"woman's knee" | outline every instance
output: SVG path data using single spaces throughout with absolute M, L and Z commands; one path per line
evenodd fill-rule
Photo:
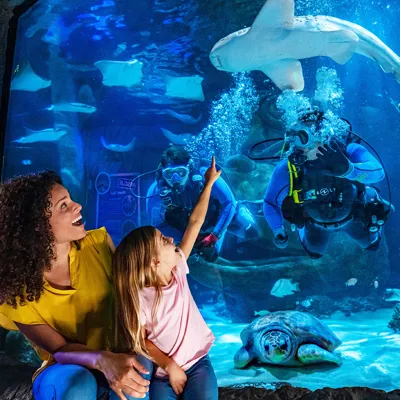
M 97 395 L 97 383 L 95 377 L 89 370 L 84 367 L 75 365 L 57 365 L 57 368 L 47 372 L 46 370 L 41 373 L 46 375 L 42 377 L 39 376 L 37 379 L 42 378 L 38 385 L 34 384 L 34 396 L 36 400 L 62 400 L 85 399 L 96 399 Z

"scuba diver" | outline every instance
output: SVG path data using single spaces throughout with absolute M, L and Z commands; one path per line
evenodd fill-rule
M 277 165 L 273 173 L 265 195 L 263 209 L 265 218 L 273 232 L 273 242 L 280 249 L 288 246 L 288 236 L 283 226 L 283 218 L 292 223 L 292 230 L 297 229 L 300 241 L 311 258 L 318 259 L 326 252 L 332 232 L 343 231 L 361 247 L 367 250 L 378 250 L 381 241 L 383 226 L 387 222 L 389 212 L 394 210 L 391 204 L 381 198 L 378 190 L 370 185 L 381 181 L 385 176 L 384 168 L 365 147 L 360 144 L 361 140 L 354 140 L 351 125 L 347 120 L 339 119 L 346 122 L 344 132 L 339 129 L 335 132 L 322 112 L 316 107 L 311 111 L 306 113 L 285 135 L 286 158 Z
M 202 166 L 197 163 L 182 146 L 171 145 L 162 154 L 160 166 L 156 173 L 156 180 L 149 188 L 146 198 L 146 209 L 152 225 L 157 226 L 164 235 L 172 236 L 178 244 L 181 240 L 189 219 L 190 215 L 200 196 L 204 183 L 204 175 L 208 166 Z M 237 202 L 233 193 L 226 181 L 221 177 L 215 183 L 212 190 L 208 211 L 200 234 L 196 242 L 194 251 L 208 261 L 215 261 L 218 257 L 226 231 L 241 239 L 248 240 L 258 237 L 258 229 L 254 218 L 245 205 Z

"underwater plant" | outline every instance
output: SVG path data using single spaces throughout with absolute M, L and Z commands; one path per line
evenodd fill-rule
M 391 320 L 388 325 L 388 327 L 396 332 L 400 331 L 400 303 L 397 303 L 394 309 L 394 312 Z

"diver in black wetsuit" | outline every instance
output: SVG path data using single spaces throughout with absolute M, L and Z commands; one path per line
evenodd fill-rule
M 327 250 L 332 233 L 336 231 L 344 231 L 361 247 L 368 250 L 377 250 L 381 241 L 383 226 L 387 218 L 388 202 L 382 199 L 378 190 L 370 185 L 385 179 L 385 173 L 382 166 L 365 147 L 357 143 L 347 143 L 348 132 L 344 135 L 335 134 L 332 129 L 328 135 L 323 127 L 324 113 L 315 109 L 302 117 L 297 125 L 287 132 L 285 138 L 291 149 L 290 155 L 279 163 L 274 171 L 265 195 L 263 210 L 266 219 L 273 232 L 275 245 L 281 249 L 287 246 L 288 236 L 283 226 L 284 218 L 297 227 L 300 241 L 310 256 L 316 259 L 322 257 Z

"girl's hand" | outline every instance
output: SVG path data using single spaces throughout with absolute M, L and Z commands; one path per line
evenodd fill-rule
M 168 374 L 170 383 L 176 395 L 180 395 L 182 393 L 187 380 L 187 377 L 185 373 L 179 365 L 174 362 L 172 362 L 168 367 L 166 371 Z
M 212 186 L 217 179 L 218 179 L 221 174 L 222 170 L 218 171 L 216 169 L 215 157 L 213 155 L 211 165 L 207 170 L 204 176 L 206 184 L 211 184 Z
M 114 353 L 107 351 L 101 353 L 100 359 L 98 362 L 98 368 L 105 376 L 111 388 L 121 400 L 126 400 L 124 393 L 135 398 L 144 398 L 149 386 L 150 382 L 141 377 L 137 371 L 143 374 L 150 373 L 136 360 L 136 356 L 118 353 Z

